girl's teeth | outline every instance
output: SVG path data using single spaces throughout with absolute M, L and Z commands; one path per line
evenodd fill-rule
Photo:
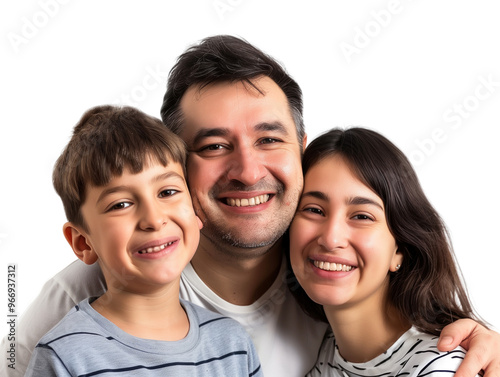
M 354 266 L 350 266 L 338 263 L 333 263 L 321 261 L 314 261 L 314 266 L 320 269 L 328 271 L 342 271 L 347 272 L 352 270 Z

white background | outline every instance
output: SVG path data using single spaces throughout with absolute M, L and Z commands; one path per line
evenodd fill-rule
M 427 195 L 450 228 L 455 250 L 473 302 L 479 313 L 498 329 L 500 325 L 499 297 L 500 225 L 498 130 L 500 115 L 500 6 L 493 0 L 457 1 L 448 0 L 318 1 L 210 0 L 188 1 L 106 1 L 32 0 L 2 2 L 0 9 L 1 30 L 0 87 L 1 98 L 0 129 L 0 320 L 7 332 L 7 265 L 17 264 L 17 308 L 20 315 L 38 293 L 45 281 L 76 258 L 60 232 L 65 219 L 62 205 L 51 185 L 51 170 L 56 159 L 69 139 L 73 127 L 85 110 L 98 104 L 119 103 L 133 105 L 158 118 L 168 71 L 185 48 L 205 37 L 216 34 L 231 34 L 242 37 L 282 62 L 303 89 L 306 127 L 310 140 L 330 127 L 358 125 L 375 129 L 393 140 L 413 161 Z

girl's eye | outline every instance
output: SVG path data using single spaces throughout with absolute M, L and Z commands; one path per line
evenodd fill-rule
M 370 216 L 363 214 L 359 214 L 354 216 L 353 215 L 353 219 L 358 220 L 373 220 Z
M 159 197 L 163 198 L 164 197 L 169 197 L 174 195 L 179 192 L 178 190 L 168 189 L 167 189 L 160 192 Z
M 322 210 L 318 208 L 314 207 L 308 207 L 303 209 L 305 210 L 303 211 L 319 215 L 324 216 L 324 214 Z

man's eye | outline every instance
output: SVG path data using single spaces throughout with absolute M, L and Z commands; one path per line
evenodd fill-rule
M 269 138 L 264 138 L 260 140 L 260 143 L 263 144 L 269 144 L 276 143 L 280 141 L 279 139 L 274 139 L 276 138 L 267 137 Z
M 221 144 L 213 144 L 201 148 L 200 150 L 203 151 L 211 151 L 220 150 L 224 148 L 225 147 Z
M 163 198 L 164 197 L 169 197 L 174 195 L 179 192 L 178 190 L 168 189 L 167 189 L 160 192 L 159 197 Z

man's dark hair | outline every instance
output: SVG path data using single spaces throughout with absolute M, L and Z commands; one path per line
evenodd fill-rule
M 296 126 L 298 139 L 301 146 L 304 135 L 302 92 L 298 84 L 290 77 L 282 66 L 277 61 L 244 40 L 233 36 L 225 35 L 221 35 L 206 38 L 196 45 L 190 47 L 181 55 L 170 72 L 166 90 L 161 110 L 161 116 L 165 125 L 178 135 L 182 131 L 183 116 L 180 106 L 181 99 L 189 87 L 197 85 L 200 89 L 210 84 L 224 82 L 235 82 L 242 81 L 260 91 L 252 80 L 261 76 L 266 76 L 272 79 L 281 89 L 287 98 L 291 114 Z

